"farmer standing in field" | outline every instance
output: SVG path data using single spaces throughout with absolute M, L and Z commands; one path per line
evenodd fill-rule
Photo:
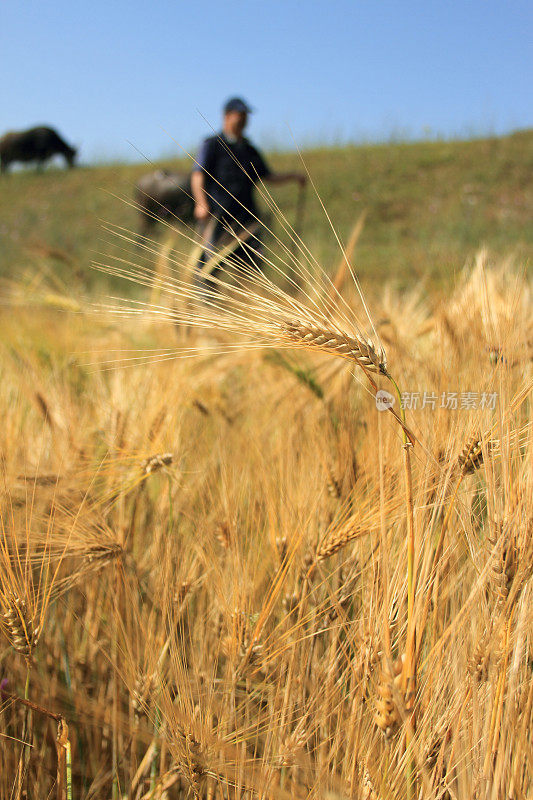
M 205 139 L 200 148 L 191 178 L 191 186 L 195 204 L 194 214 L 203 236 L 204 251 L 196 267 L 201 270 L 211 256 L 234 238 L 228 231 L 229 227 L 234 235 L 246 237 L 246 232 L 258 216 L 253 189 L 259 180 L 274 184 L 283 184 L 297 181 L 301 186 L 305 186 L 306 176 L 302 173 L 273 173 L 260 152 L 243 134 L 251 109 L 241 98 L 233 98 L 227 101 L 223 109 L 223 128 L 219 134 Z M 250 263 L 249 251 L 241 245 L 233 254 Z M 255 234 L 247 238 L 249 247 L 258 250 L 258 242 Z M 207 269 L 212 275 L 216 270 Z M 208 285 L 212 288 L 214 284 L 212 280 Z

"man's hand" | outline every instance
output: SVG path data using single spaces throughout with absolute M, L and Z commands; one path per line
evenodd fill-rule
M 210 217 L 210 213 L 209 206 L 204 203 L 195 203 L 194 214 L 195 218 L 199 221 L 206 221 Z
M 207 196 L 205 192 L 205 177 L 202 171 L 196 170 L 192 172 L 191 179 L 191 188 L 193 197 L 195 201 L 194 214 L 195 219 L 201 222 L 204 222 L 210 218 L 210 211 Z

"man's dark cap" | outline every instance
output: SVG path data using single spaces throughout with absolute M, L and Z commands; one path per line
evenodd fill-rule
M 225 104 L 223 108 L 224 114 L 234 111 L 241 113 L 252 113 L 252 108 L 242 99 L 237 97 L 233 97 L 228 100 Z

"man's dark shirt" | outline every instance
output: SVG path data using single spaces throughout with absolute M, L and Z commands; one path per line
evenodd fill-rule
M 203 171 L 205 175 L 205 187 L 211 212 L 218 218 L 224 217 L 229 220 L 235 218 L 242 223 L 258 212 L 254 198 L 254 185 L 261 179 L 272 174 L 260 152 L 244 137 L 234 142 L 227 139 L 222 132 L 219 135 L 207 138 L 202 144 L 198 153 L 195 171 Z

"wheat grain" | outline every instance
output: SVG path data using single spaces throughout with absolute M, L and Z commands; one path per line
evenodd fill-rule
M 337 500 L 341 498 L 342 492 L 341 484 L 339 480 L 335 474 L 332 467 L 328 465 L 326 468 L 327 482 L 327 486 L 328 492 L 332 498 Z
M 163 454 L 157 454 L 147 458 L 141 462 L 141 468 L 144 475 L 149 475 L 171 465 L 174 459 L 174 453 L 165 453 Z
M 482 465 L 483 461 L 482 441 L 479 434 L 475 434 L 463 449 L 458 458 L 458 464 L 463 475 L 471 473 L 478 469 Z
M 468 659 L 467 667 L 470 674 L 475 682 L 480 683 L 487 680 L 491 654 L 488 645 L 489 636 L 484 635 L 475 647 L 472 656 Z
M 366 765 L 363 765 L 361 772 L 362 795 L 361 796 L 362 800 L 381 800 L 377 792 L 376 792 L 374 784 L 371 778 L 370 774 Z
M 146 705 L 147 699 L 151 686 L 151 678 L 141 673 L 140 672 L 136 679 L 134 687 L 131 696 L 131 706 L 137 720 L 142 716 L 146 714 Z
M 401 725 L 401 715 L 396 704 L 396 696 L 404 697 L 404 670 L 405 656 L 403 656 L 392 663 L 392 672 L 388 665 L 384 666 L 382 670 L 382 678 L 376 689 L 378 697 L 375 703 L 376 711 L 374 715 L 374 720 L 376 724 L 383 732 L 387 738 L 391 738 Z
M 223 550 L 228 550 L 231 544 L 232 539 L 231 530 L 229 523 L 225 522 L 221 522 L 216 526 L 215 533 L 215 537 L 219 543 Z
M 491 584 L 498 605 L 503 605 L 507 599 L 514 579 L 519 568 L 519 548 L 514 530 L 507 525 L 500 526 L 501 533 L 497 538 L 489 537 L 489 542 L 493 547 L 490 559 L 490 570 Z
M 27 605 L 24 599 L 16 597 L 12 597 L 7 600 L 8 609 L 2 614 L 1 621 L 3 630 L 13 648 L 27 659 L 31 657 L 34 648 L 37 642 L 38 632 L 34 627 L 33 621 L 27 610 Z
M 339 527 L 331 529 L 318 546 L 316 553 L 316 562 L 319 562 L 335 554 L 352 541 L 361 537 L 369 532 L 367 527 L 358 525 L 355 521 L 351 520 L 349 522 Z
M 371 342 L 351 336 L 343 332 L 321 327 L 296 320 L 289 320 L 280 325 L 280 332 L 283 338 L 293 343 L 309 347 L 316 347 L 328 352 L 354 361 L 368 371 L 379 374 L 388 375 L 384 351 L 378 354 Z
M 280 561 L 283 565 L 287 557 L 288 553 L 288 541 L 286 536 L 281 536 L 277 537 L 275 542 L 277 553 Z

